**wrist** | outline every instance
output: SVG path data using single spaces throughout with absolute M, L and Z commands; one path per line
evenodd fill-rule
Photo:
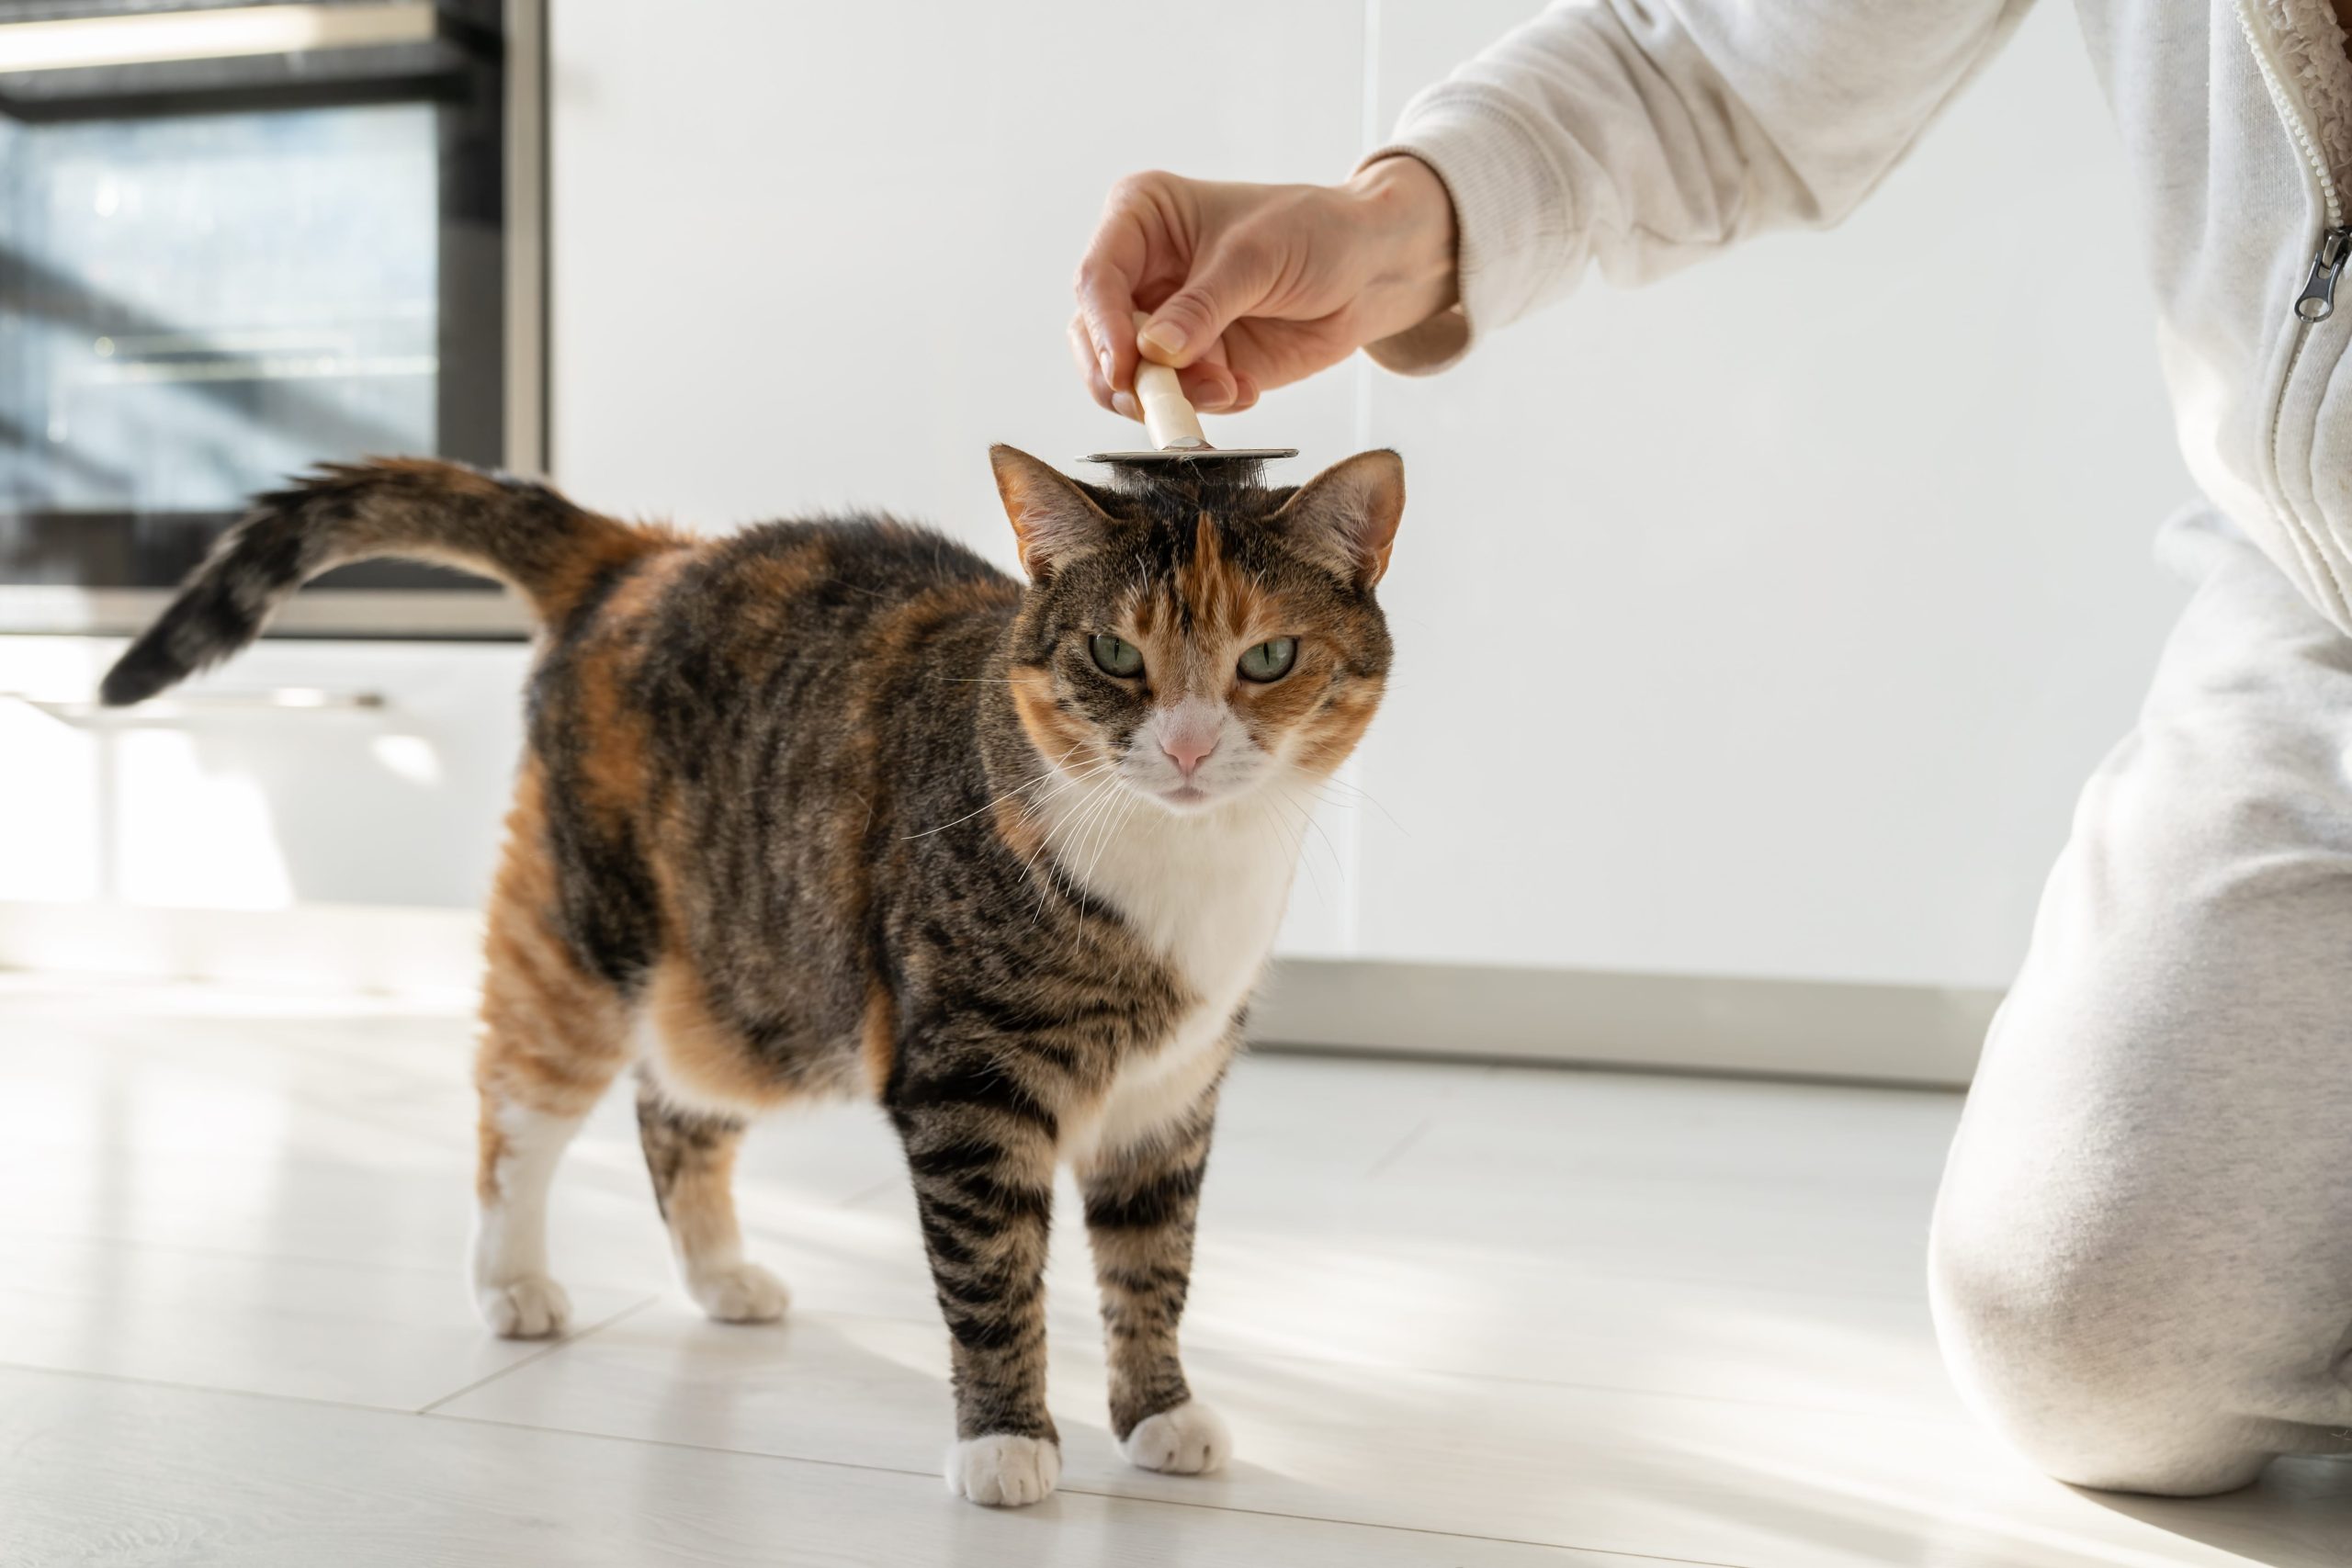
M 1374 338 L 1409 331 L 1457 304 L 1459 299 L 1456 257 L 1458 240 L 1455 213 L 1447 187 L 1430 165 L 1408 154 L 1394 153 L 1365 165 L 1337 188 L 1375 259 L 1366 295 L 1379 317 Z

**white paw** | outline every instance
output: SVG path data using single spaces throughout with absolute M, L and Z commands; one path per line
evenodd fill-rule
M 1194 1399 L 1140 1421 L 1120 1446 L 1128 1462 L 1146 1470 L 1176 1473 L 1200 1473 L 1221 1469 L 1232 1453 L 1232 1439 L 1225 1422 L 1214 1410 Z
M 530 1276 L 501 1285 L 487 1285 L 477 1291 L 477 1306 L 486 1325 L 501 1337 L 530 1339 L 560 1336 L 570 1322 L 571 1305 L 562 1286 L 544 1276 Z
M 1039 1502 L 1055 1489 L 1061 1470 L 1058 1445 L 1047 1439 L 1003 1434 L 956 1441 L 948 1451 L 945 1465 L 945 1482 L 951 1493 L 982 1505 L 1017 1506 Z
M 692 1271 L 687 1278 L 688 1292 L 712 1320 L 731 1323 L 768 1323 L 782 1318 L 789 1300 L 788 1291 L 777 1276 L 763 1266 L 751 1262 L 740 1262 Z

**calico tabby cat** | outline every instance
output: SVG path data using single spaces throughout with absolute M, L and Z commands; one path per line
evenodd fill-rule
M 1222 1422 L 1190 1395 L 1176 1346 L 1216 1096 L 1283 908 L 1313 792 L 1351 751 L 1380 702 L 1392 650 L 1374 596 L 1402 512 L 1402 467 L 1393 452 L 1366 452 L 1294 489 L 1199 465 L 1097 487 L 1000 446 L 994 472 L 1030 581 L 1025 588 L 941 536 L 884 519 L 773 524 L 707 540 L 587 513 L 543 486 L 424 460 L 334 467 L 258 502 L 104 681 L 107 704 L 136 703 L 252 641 L 275 606 L 322 570 L 377 555 L 441 561 L 498 575 L 526 595 L 545 628 L 528 696 L 528 739 L 488 919 L 474 1292 L 496 1332 L 523 1338 L 560 1333 L 569 1307 L 545 1258 L 546 1196 L 559 1155 L 611 1080 L 634 1064 L 643 1147 L 687 1290 L 713 1318 L 764 1322 L 785 1310 L 782 1283 L 743 1255 L 729 1178 L 748 1117 L 804 1096 L 873 1096 L 902 1138 L 953 1359 L 956 1436 L 945 1469 L 950 1488 L 980 1503 L 1029 1504 L 1054 1489 L 1060 1454 L 1046 1401 L 1042 1280 L 1056 1162 L 1075 1167 L 1103 1302 L 1113 1428 L 1131 1461 L 1157 1471 L 1212 1470 L 1230 1448 Z

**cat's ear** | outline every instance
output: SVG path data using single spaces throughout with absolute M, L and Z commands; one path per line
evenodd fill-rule
M 1302 486 L 1272 517 L 1296 549 L 1364 589 L 1372 587 L 1385 574 L 1404 505 L 1405 492 L 1402 459 L 1392 450 L 1379 449 L 1362 453 L 1329 468 Z
M 1078 483 L 1046 463 L 1001 443 L 989 448 L 997 486 L 1018 542 L 1023 565 L 1034 581 L 1045 581 L 1057 562 L 1102 544 L 1115 525 Z

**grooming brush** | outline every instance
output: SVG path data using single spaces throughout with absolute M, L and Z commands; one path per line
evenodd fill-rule
M 1135 378 L 1135 389 L 1152 449 L 1091 453 L 1080 461 L 1120 465 L 1259 463 L 1297 456 L 1297 448 L 1216 448 L 1207 442 L 1195 411 L 1185 397 L 1176 369 L 1148 360 L 1138 362 Z M 1136 320 L 1139 326 L 1147 318 L 1138 314 Z

